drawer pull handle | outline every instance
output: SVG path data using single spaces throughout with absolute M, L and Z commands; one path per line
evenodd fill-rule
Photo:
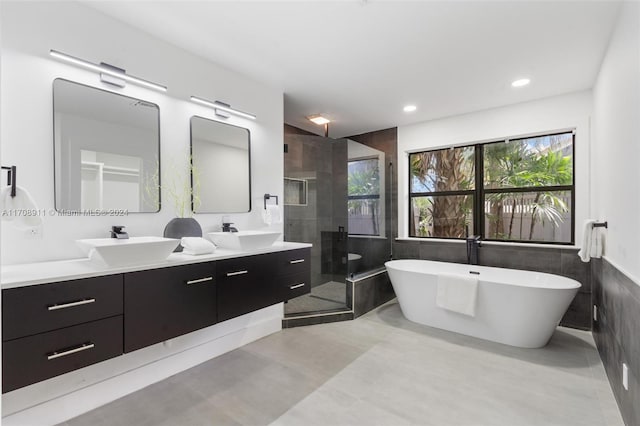
M 190 280 L 186 282 L 187 285 L 199 283 L 213 280 L 213 277 L 206 277 L 200 279 Z
M 293 290 L 304 286 L 305 284 L 306 283 L 301 283 L 299 284 L 290 286 L 290 289 Z
M 240 271 L 232 272 L 228 272 L 226 275 L 227 277 L 246 274 L 248 273 L 248 270 L 242 270 Z
M 47 356 L 47 360 L 51 360 L 62 357 L 70 355 L 76 353 L 94 348 L 96 346 L 92 343 L 85 343 L 78 347 L 61 352 L 54 352 L 50 355 Z
M 303 263 L 306 260 L 304 259 L 298 259 L 296 260 L 291 260 L 290 263 L 291 264 Z
M 51 311 L 68 308 L 93 303 L 97 300 L 94 298 L 90 298 L 92 299 L 86 299 L 78 301 L 62 304 L 58 304 L 52 305 L 47 308 L 50 312 Z

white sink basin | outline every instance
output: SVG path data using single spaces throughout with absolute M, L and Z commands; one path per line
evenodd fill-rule
M 132 237 L 128 239 L 103 238 L 97 239 L 88 239 L 76 240 L 76 242 L 88 255 L 93 260 L 100 260 L 109 266 L 125 266 L 156 263 L 164 261 L 170 255 L 181 241 L 177 239 L 150 236 L 152 237 Z
M 278 239 L 281 234 L 280 232 L 264 231 L 240 231 L 238 232 L 212 232 L 208 233 L 209 238 L 219 247 L 222 248 L 237 250 L 251 250 L 269 247 Z

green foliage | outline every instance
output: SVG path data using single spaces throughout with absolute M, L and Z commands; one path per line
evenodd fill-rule
M 484 183 L 485 188 L 520 188 L 571 185 L 573 180 L 572 157 L 562 153 L 563 144 L 567 141 L 567 135 L 564 134 L 484 145 Z M 535 223 L 550 223 L 557 228 L 563 222 L 563 214 L 569 211 L 567 204 L 554 192 L 536 192 L 533 202 L 525 193 L 487 193 L 486 217 L 488 226 L 487 236 L 498 239 L 513 239 L 515 216 L 520 215 L 520 239 L 524 239 L 522 225 L 524 213 L 531 216 L 529 239 L 533 238 Z M 474 172 L 467 164 L 473 164 L 472 158 L 465 157 L 463 150 L 451 149 L 416 153 L 410 155 L 411 178 L 426 188 L 432 188 L 436 191 L 450 191 L 474 189 Z M 431 221 L 436 236 L 461 236 L 463 223 L 462 218 L 471 216 L 472 203 L 456 201 L 450 197 L 435 197 L 432 201 L 421 197 L 413 199 L 413 214 L 418 216 L 417 223 L 412 224 L 417 236 L 429 236 L 426 223 Z M 435 228 L 439 222 L 448 224 L 436 232 Z M 510 215 L 505 215 L 505 207 L 510 211 Z
M 378 166 L 375 167 L 367 168 L 363 170 L 356 170 L 349 173 L 348 178 L 348 195 L 352 196 L 355 195 L 365 195 L 380 194 L 380 183 Z
M 199 193 L 200 195 L 201 182 L 199 170 L 194 166 L 190 155 L 188 155 L 178 162 L 175 157 L 172 157 L 169 166 L 169 173 L 164 174 L 167 176 L 166 182 L 162 187 L 165 194 L 173 205 L 176 217 L 193 217 L 193 212 L 190 205 L 193 203 L 193 210 L 197 210 L 201 203 Z M 156 179 L 156 188 L 160 187 Z M 186 162 L 189 167 L 183 167 Z

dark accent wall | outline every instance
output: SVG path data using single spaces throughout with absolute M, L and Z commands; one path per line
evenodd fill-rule
M 356 238 L 349 238 L 349 252 L 362 255 L 362 259 L 358 267 L 358 271 L 349 271 L 357 273 L 374 269 L 384 266 L 384 262 L 389 260 L 392 247 L 390 242 L 397 238 L 397 186 L 397 128 L 391 128 L 348 137 L 347 138 L 385 153 L 385 166 L 386 170 L 385 189 L 385 239 L 360 237 Z M 389 174 L 389 163 L 393 163 L 393 173 Z
M 577 249 L 556 247 L 543 248 L 537 247 L 491 245 L 485 243 L 479 250 L 479 265 L 544 272 L 560 275 L 575 279 L 582 284 L 581 288 L 561 321 L 561 325 L 586 330 L 591 330 L 590 312 L 591 298 L 592 291 L 590 267 L 588 263 L 582 263 L 577 255 Z M 395 241 L 394 246 L 394 259 L 418 259 L 442 261 L 460 263 L 466 263 L 466 243 L 431 241 Z
M 593 259 L 591 265 L 593 288 L 593 304 L 597 306 L 598 314 L 598 320 L 593 322 L 593 335 L 611 386 L 626 425 L 631 426 L 640 425 L 640 286 L 604 259 Z M 622 362 L 627 364 L 629 371 L 629 390 L 624 390 L 622 383 Z
M 284 124 L 284 135 L 288 135 L 295 134 L 300 135 L 315 136 L 319 136 L 319 135 L 305 130 L 297 127 L 286 124 Z

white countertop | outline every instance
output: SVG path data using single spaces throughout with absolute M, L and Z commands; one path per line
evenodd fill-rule
M 5 289 L 47 283 L 101 276 L 183 265 L 276 252 L 312 247 L 309 243 L 277 242 L 270 247 L 251 251 L 236 251 L 217 248 L 214 254 L 193 256 L 180 253 L 173 253 L 164 262 L 121 267 L 108 267 L 87 258 L 2 266 L 0 274 L 1 289 Z

